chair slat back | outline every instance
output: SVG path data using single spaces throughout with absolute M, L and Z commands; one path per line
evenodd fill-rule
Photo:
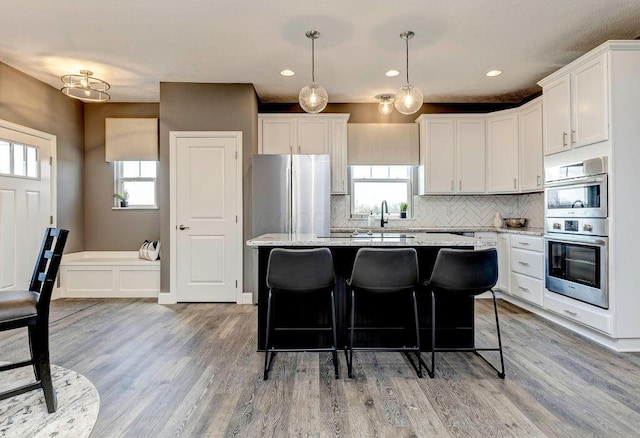
M 63 252 L 69 232 L 67 229 L 47 228 L 45 232 L 31 280 L 29 290 L 40 293 L 40 297 L 37 306 L 39 315 L 44 307 L 48 309 L 55 281 L 59 268 Z

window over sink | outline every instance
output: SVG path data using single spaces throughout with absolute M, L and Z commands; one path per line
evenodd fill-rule
M 412 209 L 413 179 L 413 166 L 391 165 L 358 165 L 350 167 L 351 203 L 351 217 L 367 217 L 371 211 L 375 215 L 379 215 L 382 201 L 387 200 L 390 216 L 400 217 L 401 203 L 405 203 L 409 206 L 407 212 L 410 217 Z

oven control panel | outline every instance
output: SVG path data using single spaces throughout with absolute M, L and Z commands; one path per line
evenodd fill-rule
M 560 233 L 597 236 L 608 236 L 608 223 L 607 219 L 599 218 L 582 218 L 584 219 L 573 218 L 569 219 L 565 218 L 546 218 L 545 227 L 545 233 Z

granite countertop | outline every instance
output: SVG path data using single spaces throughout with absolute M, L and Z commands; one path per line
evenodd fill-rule
M 497 228 L 489 226 L 483 227 L 472 226 L 466 227 L 402 227 L 394 224 L 390 226 L 371 228 L 372 232 L 394 232 L 417 233 L 449 233 L 472 232 L 492 232 L 542 236 L 544 232 L 543 228 L 531 228 L 527 227 L 517 228 Z M 351 228 L 332 228 L 332 233 L 349 233 L 357 229 L 351 226 Z M 357 228 L 358 232 L 366 232 L 370 228 Z
M 384 233 L 374 233 L 368 236 L 366 232 L 353 236 L 349 233 L 341 233 L 335 234 L 330 237 L 319 237 L 309 234 L 268 233 L 251 239 L 247 241 L 247 246 L 251 247 L 272 246 L 281 246 L 330 247 L 344 246 L 349 247 L 378 246 L 422 246 L 445 247 L 466 246 L 491 247 L 496 245 L 496 241 L 491 239 L 482 239 L 445 233 L 426 233 L 422 232 L 412 233 L 401 233 L 394 231 L 389 231 L 385 229 Z

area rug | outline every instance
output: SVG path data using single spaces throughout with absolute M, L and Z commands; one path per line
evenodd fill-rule
M 58 438 L 67 437 L 79 438 L 88 437 L 95 424 L 98 416 L 100 401 L 98 392 L 92 383 L 85 377 L 71 370 L 52 365 L 52 373 L 53 383 L 57 393 L 58 406 L 56 413 L 48 414 L 42 390 L 36 390 L 16 396 L 10 399 L 0 401 L 0 437 L 4 438 L 29 437 L 54 437 Z M 34 377 L 32 366 L 8 371 L 0 373 L 0 392 L 33 382 Z

